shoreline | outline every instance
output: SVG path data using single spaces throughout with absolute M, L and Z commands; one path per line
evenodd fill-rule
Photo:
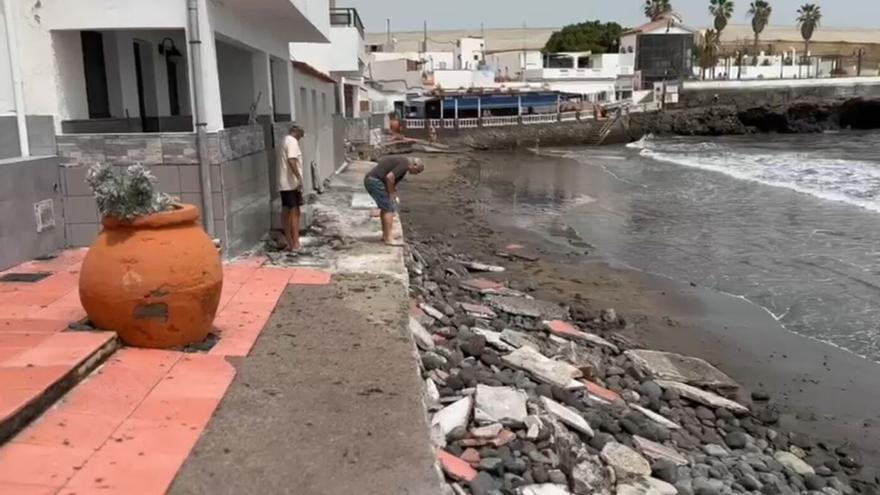
M 533 263 L 506 263 L 510 279 L 531 280 L 538 286 L 535 297 L 560 302 L 578 301 L 593 310 L 612 307 L 629 322 L 623 334 L 647 348 L 680 353 L 705 359 L 738 381 L 743 386 L 743 398 L 750 402 L 747 391 L 769 393 L 781 412 L 781 430 L 808 434 L 818 442 L 824 442 L 831 449 L 850 441 L 865 468 L 851 479 L 874 484 L 880 465 L 880 422 L 876 415 L 880 408 L 880 386 L 870 383 L 877 364 L 845 351 L 785 330 L 765 309 L 745 299 L 608 262 L 601 253 L 597 257 L 587 239 L 582 239 L 563 222 L 550 236 L 501 223 L 474 194 L 477 180 L 468 174 L 474 160 L 504 159 L 485 154 L 468 154 L 461 159 L 429 157 L 429 173 L 410 182 L 404 190 L 404 222 L 417 238 L 424 231 L 457 233 L 448 240 L 457 250 L 488 262 L 499 261 L 493 254 L 508 241 L 530 246 L 541 259 Z M 448 209 L 457 204 L 463 205 L 457 222 Z

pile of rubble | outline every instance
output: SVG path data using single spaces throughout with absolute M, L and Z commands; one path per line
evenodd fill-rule
M 504 268 L 478 263 L 450 252 L 440 239 L 412 244 L 408 261 L 413 302 L 410 327 L 419 348 L 432 431 L 440 465 L 449 481 L 449 493 L 482 495 L 643 494 L 809 493 L 833 495 L 854 493 L 847 480 L 860 463 L 846 447 L 817 444 L 798 434 L 785 434 L 774 428 L 780 416 L 766 394 L 754 393 L 749 401 L 736 402 L 739 387 L 733 380 L 703 360 L 674 354 L 639 349 L 616 332 L 626 324 L 611 308 L 593 313 L 576 303 L 570 308 L 532 298 L 532 286 L 502 280 Z

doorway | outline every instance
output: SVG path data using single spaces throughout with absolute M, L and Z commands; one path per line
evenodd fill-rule
M 90 31 L 82 31 L 80 35 L 82 46 L 84 75 L 85 75 L 87 102 L 89 119 L 110 118 L 110 109 L 103 40 L 103 36 L 100 32 Z

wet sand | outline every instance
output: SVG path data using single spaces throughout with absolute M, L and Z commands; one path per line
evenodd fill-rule
M 480 203 L 474 161 L 510 159 L 504 155 L 426 155 L 427 172 L 408 180 L 401 188 L 403 227 L 413 236 L 448 233 L 448 240 L 458 251 L 469 252 L 475 257 L 507 266 L 510 279 L 532 280 L 538 288 L 535 297 L 582 305 L 589 309 L 613 308 L 628 321 L 627 336 L 645 347 L 703 357 L 733 377 L 743 386 L 741 401 L 749 403 L 751 391 L 767 392 L 782 414 L 780 430 L 808 434 L 814 442 L 824 442 L 831 451 L 844 444 L 852 444 L 864 468 L 851 479 L 876 483 L 880 468 L 880 365 L 786 331 L 766 312 L 749 302 L 686 283 L 679 282 L 624 267 L 608 265 L 606 254 L 594 252 L 587 239 L 578 239 L 565 224 L 551 225 L 551 235 L 512 226 L 504 217 L 503 206 Z M 496 257 L 495 252 L 511 243 L 521 244 L 541 258 L 538 262 L 511 261 Z M 826 449 L 814 448 L 815 455 L 822 459 Z

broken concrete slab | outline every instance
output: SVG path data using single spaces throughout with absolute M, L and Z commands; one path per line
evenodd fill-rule
M 440 394 L 438 389 L 433 379 L 429 378 L 425 379 L 426 390 L 426 394 L 429 399 L 433 402 L 439 402 L 440 398 Z
M 575 495 L 610 495 L 612 487 L 614 483 L 614 475 L 610 468 L 604 466 L 599 457 L 582 452 L 578 454 L 578 462 L 572 467 L 570 475 L 571 485 L 572 490 Z
M 587 391 L 592 398 L 596 398 L 605 403 L 609 404 L 622 401 L 621 397 L 615 392 L 588 380 L 582 380 L 586 387 Z
M 445 315 L 440 311 L 425 303 L 420 303 L 419 308 L 426 314 L 432 318 L 436 320 L 442 320 Z
M 503 429 L 503 425 L 500 423 L 495 423 L 484 426 L 473 428 L 470 431 L 471 435 L 476 438 L 491 439 L 496 437 L 500 434 Z
M 704 360 L 697 358 L 674 353 L 648 350 L 629 350 L 624 353 L 630 360 L 651 378 L 673 381 L 715 391 L 727 397 L 734 397 L 740 386 L 733 379 Z
M 774 455 L 776 461 L 798 474 L 802 476 L 815 474 L 814 468 L 790 452 L 778 451 Z
M 478 384 L 476 388 L 474 417 L 476 422 L 481 424 L 492 423 L 500 423 L 512 426 L 522 426 L 528 414 L 526 407 L 527 397 L 526 393 L 511 387 L 494 387 Z
M 537 345 L 527 336 L 527 334 L 510 329 L 503 329 L 500 335 L 501 339 L 515 348 L 519 348 L 525 346 L 529 346 L 537 349 Z
M 610 349 L 615 354 L 620 352 L 618 347 L 614 344 L 603 338 L 596 335 L 578 330 L 575 326 L 568 322 L 561 320 L 549 320 L 544 322 L 545 327 L 551 334 L 561 338 L 582 343 L 588 343 L 593 345 Z
M 353 193 L 351 201 L 351 209 L 365 209 L 370 210 L 376 207 L 376 203 L 368 193 Z
M 410 317 L 409 320 L 409 328 L 413 336 L 418 347 L 423 350 L 434 350 L 435 344 L 432 336 L 417 319 Z
M 504 272 L 505 268 L 501 266 L 487 264 L 479 262 L 467 261 L 462 261 L 461 264 L 471 271 L 480 272 L 488 272 L 497 273 Z
M 603 460 L 613 469 L 618 483 L 624 483 L 631 480 L 638 480 L 650 476 L 652 471 L 649 462 L 640 454 L 636 451 L 622 444 L 615 442 L 609 442 L 603 448 L 600 455 Z
M 540 401 L 546 410 L 566 425 L 587 436 L 591 437 L 595 434 L 587 421 L 576 411 L 553 400 L 542 396 Z
M 664 481 L 654 478 L 648 478 L 633 481 L 626 483 L 617 485 L 616 495 L 675 495 L 679 493 L 676 487 Z
M 509 314 L 534 318 L 561 319 L 567 316 L 567 311 L 556 304 L 551 302 L 506 295 L 489 295 L 486 300 L 489 306 Z
M 468 396 L 457 401 L 442 409 L 434 415 L 431 422 L 432 426 L 437 425 L 445 437 L 453 430 L 458 427 L 466 428 L 469 420 L 473 399 Z
M 669 429 L 678 430 L 682 428 L 681 426 L 662 415 L 644 407 L 636 404 L 630 404 L 630 407 L 640 412 L 656 423 Z
M 705 391 L 683 383 L 665 380 L 655 380 L 660 387 L 678 392 L 681 396 L 693 401 L 707 406 L 726 409 L 738 414 L 747 414 L 750 410 L 741 404 L 725 398 L 711 392 Z
M 438 460 L 443 471 L 450 478 L 457 481 L 462 481 L 469 482 L 477 476 L 477 471 L 466 461 L 440 448 L 437 452 Z
M 636 435 L 637 436 L 633 436 L 633 441 L 637 448 L 648 458 L 656 461 L 662 459 L 667 460 L 679 466 L 684 466 L 689 463 L 687 458 L 671 447 L 669 447 Z
M 497 317 L 497 314 L 490 308 L 484 305 L 473 304 L 469 303 L 459 303 L 460 307 L 466 312 L 470 315 L 476 318 L 484 318 L 493 319 Z
M 500 282 L 490 280 L 482 278 L 471 278 L 459 282 L 459 285 L 462 289 L 483 294 L 488 294 L 495 293 L 504 288 L 504 284 Z
M 534 484 L 520 487 L 518 493 L 521 495 L 571 495 L 571 493 L 566 485 L 552 484 Z
M 505 342 L 502 338 L 502 333 L 477 327 L 472 327 L 471 330 L 478 335 L 485 337 L 486 343 L 495 348 L 504 352 L 514 351 L 515 347 Z
M 509 354 L 501 357 L 502 361 L 507 365 L 527 371 L 540 381 L 561 387 L 568 388 L 579 385 L 582 389 L 584 385 L 578 382 L 573 385 L 574 380 L 582 375 L 581 371 L 570 364 L 548 358 L 530 346 L 524 346 Z

